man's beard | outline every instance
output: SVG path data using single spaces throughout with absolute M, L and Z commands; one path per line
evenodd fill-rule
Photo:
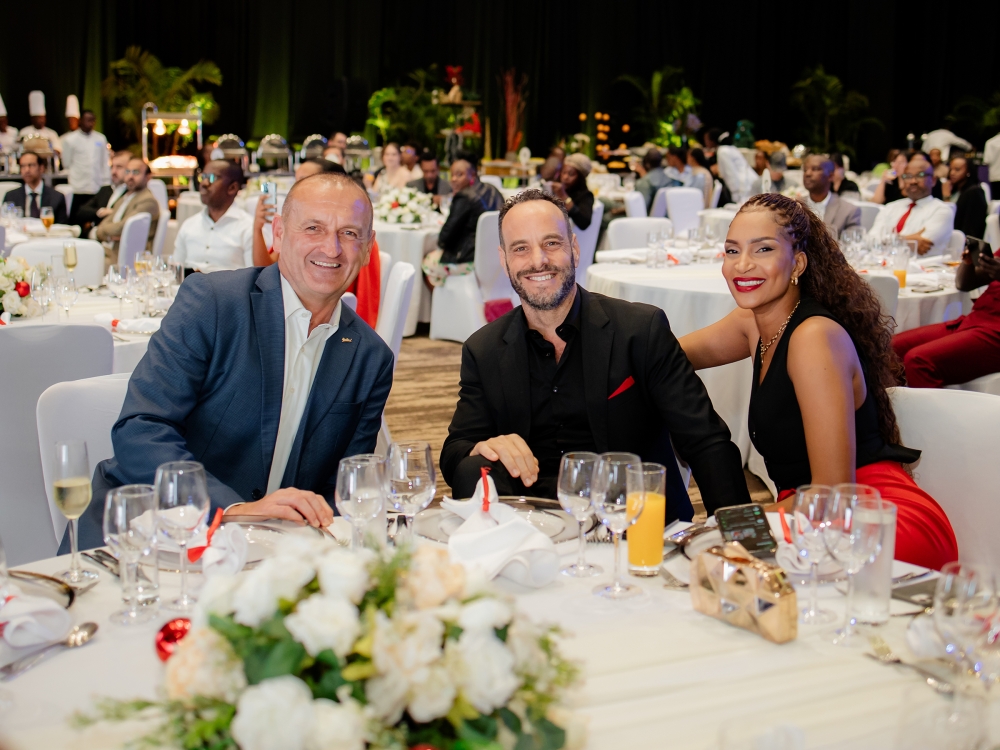
M 543 311 L 556 309 L 569 295 L 575 287 L 575 266 L 559 267 L 546 264 L 542 267 L 525 270 L 510 278 L 512 287 L 524 303 L 536 310 Z M 562 277 L 562 283 L 556 291 L 548 296 L 529 294 L 520 281 L 523 277 L 551 272 L 558 277 Z M 508 275 L 510 276 L 509 266 Z

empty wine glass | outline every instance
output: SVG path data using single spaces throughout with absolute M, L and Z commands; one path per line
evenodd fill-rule
M 568 576 L 580 578 L 592 577 L 603 573 L 603 569 L 599 566 L 587 563 L 585 557 L 586 544 L 585 535 L 585 524 L 592 518 L 591 501 L 593 475 L 599 456 L 590 452 L 572 452 L 564 455 L 561 460 L 558 478 L 557 497 L 561 507 L 579 523 L 579 548 L 577 561 L 563 568 L 560 573 Z
M 136 484 L 123 486 L 107 492 L 103 524 L 104 540 L 118 559 L 123 601 L 127 607 L 110 615 L 111 622 L 126 625 L 132 625 L 147 622 L 154 616 L 155 607 L 140 607 L 137 584 L 139 559 L 145 554 L 149 554 L 155 541 L 156 527 L 155 521 L 156 503 L 155 488 L 151 485 Z
M 798 488 L 793 505 L 789 526 L 792 542 L 801 558 L 810 564 L 810 588 L 809 605 L 800 610 L 800 622 L 807 625 L 828 624 L 834 621 L 836 615 L 828 610 L 819 610 L 818 605 L 818 572 L 820 563 L 828 554 L 824 543 L 823 532 L 825 527 L 827 507 L 831 500 L 833 488 L 822 485 L 805 485 Z
M 343 458 L 339 464 L 335 497 L 335 504 L 342 516 L 349 520 L 352 526 L 352 549 L 359 550 L 363 547 L 362 529 L 368 523 L 378 516 L 384 507 L 385 464 L 379 457 L 366 455 Z
M 393 443 L 390 447 L 386 461 L 386 488 L 385 493 L 390 505 L 401 514 L 405 530 L 398 530 L 395 539 L 397 545 L 405 541 L 413 542 L 413 517 L 427 507 L 434 498 L 436 486 L 435 472 L 430 445 L 421 441 Z
M 852 646 L 861 641 L 854 637 L 856 621 L 852 613 L 854 584 L 854 577 L 866 564 L 870 564 L 881 550 L 883 533 L 881 496 L 877 489 L 865 485 L 849 484 L 839 484 L 834 487 L 832 500 L 828 503 L 823 534 L 824 543 L 831 556 L 844 567 L 848 580 L 844 626 L 838 630 L 833 642 L 837 645 Z
M 71 552 L 71 563 L 69 569 L 57 574 L 62 579 L 72 584 L 81 584 L 96 580 L 100 577 L 96 572 L 81 568 L 78 550 L 78 519 L 87 509 L 91 501 L 92 491 L 87 446 L 85 441 L 71 440 L 55 443 L 55 461 L 53 467 L 53 500 L 61 512 L 69 521 L 69 533 Z
M 962 666 L 981 676 L 983 672 L 981 661 L 976 654 L 980 645 L 988 645 L 995 615 L 998 607 L 996 581 L 992 572 L 984 566 L 952 562 L 943 566 L 936 587 L 933 608 L 933 619 L 935 627 L 945 644 L 945 649 Z
M 42 311 L 43 320 L 49 305 L 52 302 L 54 293 L 51 282 L 44 272 L 36 269 L 32 273 L 30 284 L 31 284 L 31 298 L 38 304 Z
M 187 546 L 207 525 L 210 502 L 205 471 L 201 463 L 190 461 L 167 462 L 157 468 L 155 480 L 156 508 L 156 525 L 158 533 L 178 547 L 181 577 L 181 589 L 179 597 L 165 605 L 170 609 L 184 612 L 192 609 L 197 600 L 187 593 Z
M 64 310 L 68 322 L 69 311 L 72 306 L 78 299 L 78 291 L 71 278 L 61 277 L 55 280 L 54 289 L 56 304 Z
M 595 469 L 591 493 L 593 507 L 599 519 L 613 533 L 615 562 L 613 582 L 609 585 L 595 587 L 594 594 L 612 599 L 621 599 L 641 594 L 641 588 L 623 581 L 621 575 L 620 542 L 623 532 L 636 521 L 642 512 L 644 505 L 642 463 L 637 455 L 626 453 L 604 453 L 599 456 Z
M 123 317 L 123 305 L 128 283 L 128 267 L 112 265 L 108 269 L 106 281 L 107 285 L 113 296 L 119 299 L 120 307 L 119 318 Z

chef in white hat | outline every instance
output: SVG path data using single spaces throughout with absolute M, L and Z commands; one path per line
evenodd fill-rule
M 1 95 L 0 98 L 0 150 L 7 152 L 13 151 L 18 138 L 19 133 L 18 129 L 13 127 L 8 124 L 7 112 Z
M 62 166 L 68 173 L 68 182 L 74 194 L 70 224 L 77 223 L 77 210 L 98 193 L 101 187 L 111 183 L 110 162 L 110 154 L 106 137 L 94 129 L 96 119 L 93 110 L 84 110 L 79 117 L 79 128 L 62 135 Z
M 77 96 L 72 94 L 67 97 L 66 103 L 65 116 L 69 128 L 68 132 L 73 132 L 78 129 L 81 115 L 79 101 Z M 63 134 L 63 138 L 67 134 Z
M 55 131 L 46 126 L 46 118 L 45 95 L 41 90 L 29 91 L 29 113 L 31 117 L 31 125 L 21 129 L 19 136 L 22 142 L 29 137 L 40 135 L 48 140 L 52 149 L 58 152 L 62 150 L 60 138 Z

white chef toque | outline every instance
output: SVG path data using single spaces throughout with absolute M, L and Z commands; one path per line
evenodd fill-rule
M 45 96 L 43 92 L 39 90 L 34 90 L 29 93 L 29 112 L 32 117 L 46 115 L 45 100 Z
M 70 95 L 67 97 L 66 104 L 65 117 L 69 118 L 70 117 L 81 118 L 79 101 L 76 95 Z

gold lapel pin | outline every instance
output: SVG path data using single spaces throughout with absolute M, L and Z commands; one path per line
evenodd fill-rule
M 352 342 L 352 339 L 351 338 L 344 337 L 340 340 L 342 340 L 342 343 L 349 342 L 347 343 Z

